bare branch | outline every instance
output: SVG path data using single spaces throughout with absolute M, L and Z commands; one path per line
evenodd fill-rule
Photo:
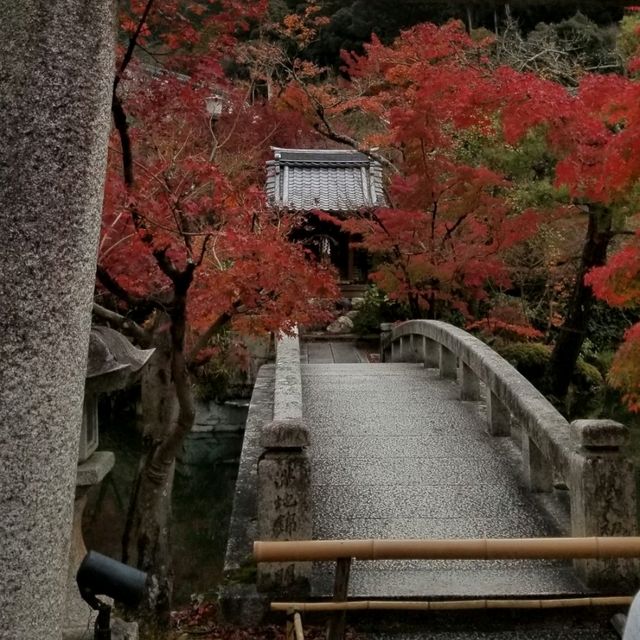
M 118 133 L 120 140 L 122 154 L 124 183 L 127 187 L 131 187 L 134 183 L 132 149 L 131 142 L 128 130 L 128 123 L 126 113 L 114 87 L 112 98 L 112 113 L 115 127 Z
M 134 33 L 130 38 L 128 46 L 124 56 L 114 80 L 113 89 L 114 96 L 116 89 L 123 74 L 131 60 L 139 37 L 145 24 L 153 4 L 155 0 L 148 0 Z
M 115 278 L 113 278 L 103 266 L 98 265 L 96 271 L 96 275 L 99 282 L 113 295 L 124 302 L 130 307 L 148 313 L 157 308 L 160 309 L 164 307 L 160 301 L 150 297 L 141 297 L 133 295 L 120 285 Z
M 320 122 L 313 125 L 315 130 L 322 135 L 334 141 L 346 145 L 378 162 L 395 173 L 400 173 L 398 168 L 392 162 L 382 155 L 364 147 L 355 139 L 347 135 L 336 131 L 326 114 L 325 106 L 309 91 L 307 86 L 299 77 L 293 68 L 293 65 L 289 65 L 287 71 L 294 80 L 309 99 L 314 107 L 314 111 Z
M 233 312 L 224 312 L 210 324 L 210 326 L 200 335 L 191 349 L 187 357 L 187 365 L 191 370 L 195 365 L 198 354 L 205 348 L 213 336 L 217 333 L 230 321 L 233 316 Z M 240 305 L 237 301 L 233 306 L 235 311 Z
M 115 326 L 120 330 L 134 339 L 143 347 L 147 347 L 151 346 L 152 340 L 152 335 L 142 327 L 132 320 L 114 311 L 108 309 L 94 302 L 92 311 L 95 316 Z

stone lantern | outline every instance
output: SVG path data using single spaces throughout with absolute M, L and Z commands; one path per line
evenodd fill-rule
M 63 640 L 88 640 L 93 637 L 94 612 L 80 596 L 75 579 L 76 573 L 87 551 L 82 534 L 82 519 L 89 489 L 101 482 L 114 465 L 115 459 L 113 452 L 98 451 L 98 394 L 125 388 L 136 381 L 142 369 L 153 354 L 154 349 L 142 350 L 135 347 L 120 333 L 110 328 L 96 326 L 91 329 L 78 463 L 67 589 L 66 621 Z M 114 620 L 113 636 L 130 640 L 137 639 L 137 624 L 130 625 Z
M 205 100 L 206 110 L 211 119 L 215 120 L 219 119 L 222 114 L 225 103 L 226 102 L 225 97 L 219 94 L 213 94 L 206 97 Z

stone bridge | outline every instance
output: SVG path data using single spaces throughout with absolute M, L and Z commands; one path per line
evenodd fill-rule
M 635 469 L 625 454 L 627 428 L 610 420 L 579 420 L 569 424 L 523 376 L 485 344 L 462 330 L 440 321 L 409 321 L 382 333 L 379 364 L 368 363 L 351 345 L 300 345 L 297 335 L 278 341 L 276 364 L 261 369 L 250 408 L 231 527 L 226 569 L 230 582 L 223 599 L 229 612 L 248 593 L 242 579 L 254 539 L 427 539 L 636 535 Z M 633 587 L 636 566 L 630 561 L 403 561 L 355 562 L 350 579 L 350 597 L 400 599 L 555 596 L 601 592 Z M 330 596 L 333 585 L 333 565 L 261 566 L 253 602 L 261 601 L 260 591 L 304 591 L 314 599 Z

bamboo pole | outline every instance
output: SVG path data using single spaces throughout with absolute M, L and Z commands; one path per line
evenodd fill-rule
M 295 640 L 295 633 L 293 621 L 295 613 L 292 609 L 287 609 L 287 616 L 285 630 L 285 636 L 286 640 Z
M 633 596 L 611 596 L 607 597 L 585 597 L 546 599 L 491 599 L 439 601 L 362 600 L 343 602 L 271 602 L 271 611 L 320 612 L 379 610 L 409 610 L 426 611 L 501 609 L 542 609 L 611 606 L 627 606 L 632 602 Z
M 254 541 L 254 557 L 257 562 L 308 561 L 331 561 L 340 558 L 354 558 L 359 560 L 408 559 L 557 559 L 640 557 L 640 537 L 581 537 L 575 538 L 475 539 L 417 540 L 336 540 L 274 541 Z

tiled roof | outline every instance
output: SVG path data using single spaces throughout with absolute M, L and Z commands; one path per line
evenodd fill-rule
M 266 194 L 271 205 L 302 211 L 308 211 L 316 209 L 333 212 L 348 212 L 385 204 L 382 182 L 382 173 L 380 165 L 364 154 L 350 150 L 286 149 L 273 147 L 274 159 L 267 162 Z

